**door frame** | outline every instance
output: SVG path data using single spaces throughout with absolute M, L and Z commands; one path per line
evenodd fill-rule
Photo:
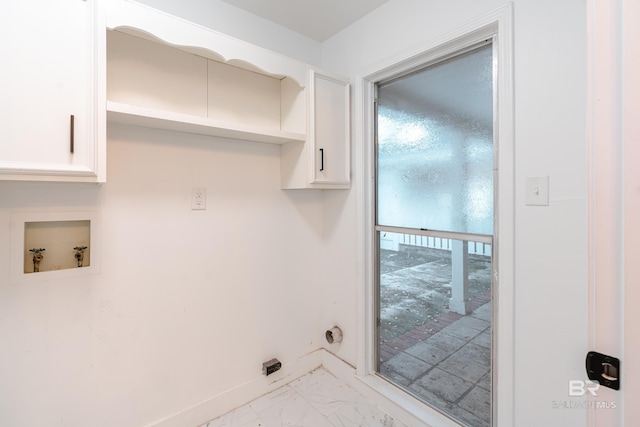
M 484 39 L 493 38 L 494 56 L 497 60 L 494 71 L 497 94 L 495 101 L 497 115 L 494 119 L 495 140 L 498 147 L 494 163 L 497 170 L 494 183 L 497 201 L 494 205 L 494 215 L 497 220 L 497 227 L 494 231 L 494 261 L 497 266 L 494 270 L 493 309 L 492 333 L 494 342 L 492 362 L 493 382 L 493 425 L 511 426 L 515 422 L 514 405 L 514 350 L 515 206 L 514 86 L 513 29 L 513 5 L 509 3 L 504 6 L 421 46 L 393 57 L 358 74 L 355 81 L 355 181 L 357 216 L 362 221 L 358 230 L 358 284 L 357 331 L 358 340 L 356 373 L 358 378 L 411 415 L 431 425 L 458 425 L 453 420 L 389 383 L 376 374 L 376 302 L 374 208 L 375 192 L 374 105 L 375 83 L 411 69 L 419 68 L 437 58 L 451 54 Z
M 640 419 L 640 406 L 634 403 L 640 395 L 640 368 L 636 363 L 640 358 L 640 334 L 636 326 L 640 318 L 636 304 L 640 296 L 640 264 L 637 259 L 640 251 L 640 172 L 636 161 L 640 158 L 640 122 L 636 119 L 640 105 L 640 32 L 634 20 L 640 13 L 640 3 L 627 0 L 587 0 L 588 40 L 588 83 L 587 106 L 589 169 L 588 179 L 589 289 L 588 349 L 620 358 L 620 391 L 600 387 L 596 396 L 588 395 L 591 402 L 615 403 L 616 410 L 599 410 L 592 404 L 589 408 L 587 422 L 588 426 L 611 425 L 630 425 Z

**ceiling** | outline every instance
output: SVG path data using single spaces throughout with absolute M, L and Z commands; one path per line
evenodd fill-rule
M 227 3 L 278 24 L 317 41 L 322 42 L 358 20 L 389 0 L 257 0 L 221 0 Z

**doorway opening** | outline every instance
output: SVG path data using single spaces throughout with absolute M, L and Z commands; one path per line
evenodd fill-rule
M 375 222 L 374 227 L 376 298 L 376 370 L 379 375 L 457 421 L 474 426 L 490 426 L 492 417 L 493 303 L 495 204 L 496 144 L 494 133 L 496 99 L 494 39 L 487 39 L 375 83 Z

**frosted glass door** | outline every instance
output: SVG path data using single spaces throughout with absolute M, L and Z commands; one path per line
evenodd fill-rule
M 377 138 L 376 236 L 377 248 L 377 372 L 391 382 L 462 424 L 476 427 L 492 425 L 492 306 L 494 195 L 494 157 L 493 124 L 494 98 L 492 45 L 486 43 L 377 84 L 376 134 Z
M 493 234 L 493 78 L 492 49 L 489 45 L 378 86 L 378 195 L 378 224 L 480 234 Z

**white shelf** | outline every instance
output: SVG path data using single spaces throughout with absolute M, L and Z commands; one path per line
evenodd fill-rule
M 282 189 L 344 189 L 350 187 L 350 79 L 315 68 L 296 60 L 211 30 L 140 4 L 133 0 L 111 0 L 107 21 L 107 118 L 109 122 L 180 132 L 280 145 L 281 185 Z
M 275 144 L 282 144 L 293 141 L 299 141 L 303 142 L 307 139 L 305 134 L 278 130 L 264 129 L 224 122 L 209 118 L 158 110 L 121 103 L 107 101 L 107 118 L 110 123 L 119 123 L 137 126 L 219 137 Z

